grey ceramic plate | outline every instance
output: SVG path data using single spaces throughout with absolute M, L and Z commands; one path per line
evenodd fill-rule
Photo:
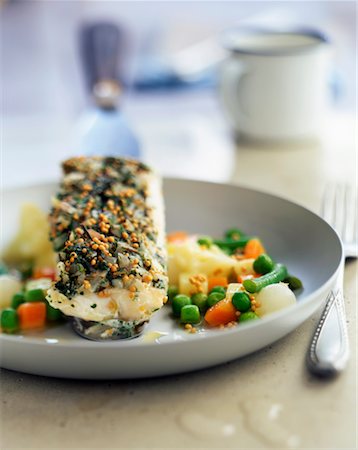
M 80 338 L 66 325 L 55 326 L 44 331 L 14 335 L 1 334 L 1 365 L 5 368 L 41 375 L 72 378 L 97 379 L 135 378 L 171 374 L 204 368 L 232 360 L 260 349 L 288 334 L 309 317 L 322 303 L 336 279 L 339 266 L 342 260 L 342 247 L 339 239 L 331 227 L 315 214 L 289 201 L 260 192 L 236 186 L 195 181 L 168 179 L 164 184 L 167 224 L 167 230 L 181 230 L 219 236 L 229 227 L 236 226 L 262 238 L 268 251 L 277 260 L 288 265 L 290 272 L 304 280 L 304 291 L 299 295 L 297 304 L 254 322 L 239 326 L 229 330 L 209 330 L 196 334 L 189 334 L 180 329 L 170 318 L 168 308 L 164 308 L 155 315 L 142 336 L 134 340 L 96 343 Z M 46 210 L 49 206 L 50 198 L 56 188 L 55 184 L 10 190 L 3 194 L 3 221 L 2 246 L 9 240 L 16 227 L 20 205 L 31 200 Z

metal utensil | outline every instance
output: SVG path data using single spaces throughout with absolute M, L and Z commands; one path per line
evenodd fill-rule
M 123 90 L 123 85 L 119 75 L 119 59 L 122 53 L 121 36 L 120 30 L 114 23 L 100 23 L 88 24 L 82 27 L 80 37 L 81 53 L 85 76 L 95 105 L 82 119 L 80 129 L 81 138 L 80 139 L 79 152 L 86 155 L 121 156 L 133 157 L 138 159 L 140 155 L 139 143 L 126 118 L 118 106 Z
M 349 344 L 347 332 L 343 292 L 343 266 L 336 287 L 331 291 L 307 353 L 307 362 L 309 370 L 316 375 L 323 377 L 331 377 L 336 375 L 344 369 L 348 361 L 349 355 Z M 335 229 L 342 239 L 345 258 L 356 258 L 358 254 L 357 194 L 357 192 L 349 185 L 329 185 L 325 192 L 322 203 L 322 217 Z

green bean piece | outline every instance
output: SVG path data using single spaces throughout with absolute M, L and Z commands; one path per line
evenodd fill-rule
M 266 254 L 262 254 L 256 258 L 253 264 L 253 267 L 256 273 L 264 275 L 270 272 L 274 269 L 274 263 L 272 259 Z
M 24 296 L 25 298 L 25 302 L 31 302 L 44 301 L 45 299 L 45 295 L 42 289 L 32 289 L 28 291 L 26 291 Z
M 210 294 L 216 292 L 222 293 L 222 294 L 226 295 L 226 289 L 222 286 L 216 286 L 211 289 Z
M 46 319 L 49 321 L 58 321 L 62 319 L 63 317 L 63 316 L 60 310 L 58 309 L 53 308 L 47 301 L 46 304 Z
M 233 228 L 228 230 L 224 233 L 225 239 L 232 240 L 238 240 L 246 235 L 241 230 L 236 228 Z
M 292 291 L 300 289 L 304 286 L 303 285 L 302 281 L 298 278 L 294 276 L 288 275 L 284 280 L 284 282 L 288 284 L 288 286 Z
M 197 241 L 198 244 L 205 247 L 210 248 L 213 243 L 213 239 L 209 236 L 201 236 Z
M 240 313 L 239 319 L 239 323 L 254 320 L 259 319 L 259 318 L 255 313 L 251 311 L 248 311 L 241 314 Z
M 228 249 L 232 251 L 236 250 L 238 248 L 243 248 L 252 237 L 241 237 L 243 238 L 237 240 L 233 239 L 219 240 L 213 240 L 213 243 L 222 249 Z
M 186 305 L 182 307 L 180 317 L 181 322 L 185 324 L 196 324 L 200 322 L 201 320 L 200 312 L 198 306 L 194 305 Z
M 10 333 L 17 331 L 19 327 L 19 322 L 18 315 L 15 309 L 11 308 L 5 308 L 1 313 L 1 327 L 5 332 Z
M 173 286 L 169 286 L 168 289 L 167 294 L 169 302 L 172 302 L 173 298 L 177 295 L 179 294 L 179 290 L 177 286 L 171 285 Z
M 213 306 L 217 303 L 225 298 L 226 294 L 224 294 L 220 292 L 212 292 L 214 293 L 210 293 L 207 300 L 208 306 L 208 307 L 212 307 Z
M 174 297 L 172 301 L 172 307 L 173 315 L 176 317 L 180 317 L 181 313 L 181 310 L 184 306 L 191 305 L 191 299 L 186 295 L 179 294 Z
M 284 280 L 287 276 L 287 268 L 282 264 L 279 263 L 274 266 L 274 269 L 270 272 L 257 278 L 249 279 L 243 281 L 243 285 L 246 290 L 250 293 L 254 293 L 258 292 L 263 288 L 271 284 L 277 283 Z
M 193 294 L 191 297 L 192 304 L 197 306 L 202 314 L 204 314 L 208 308 L 207 298 L 209 297 L 203 293 L 195 293 L 197 294 Z
M 23 292 L 19 292 L 15 294 L 14 294 L 12 298 L 11 305 L 11 306 L 13 309 L 17 309 L 20 304 L 24 303 L 25 299 L 24 294 Z
M 232 298 L 232 302 L 235 308 L 239 311 L 243 313 L 247 311 L 251 308 L 251 302 L 248 294 L 244 292 L 235 292 Z

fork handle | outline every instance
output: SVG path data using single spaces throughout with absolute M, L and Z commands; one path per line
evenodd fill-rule
M 347 363 L 349 356 L 349 345 L 346 322 L 343 293 L 340 288 L 335 291 L 331 291 L 316 330 L 313 336 L 307 355 L 307 364 L 310 371 L 314 374 L 321 377 L 331 377 L 336 375 L 344 369 Z

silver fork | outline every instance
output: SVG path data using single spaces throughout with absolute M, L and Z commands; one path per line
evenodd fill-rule
M 342 266 L 335 288 L 329 293 L 326 304 L 307 353 L 307 362 L 309 370 L 316 375 L 323 377 L 331 377 L 336 375 L 344 369 L 348 361 L 349 355 L 349 344 L 347 332 L 343 292 L 343 268 Z M 322 203 L 322 217 L 334 228 L 341 238 L 343 245 L 345 258 L 357 258 L 358 248 L 357 198 L 357 191 L 350 185 L 335 185 L 331 184 L 326 188 Z

